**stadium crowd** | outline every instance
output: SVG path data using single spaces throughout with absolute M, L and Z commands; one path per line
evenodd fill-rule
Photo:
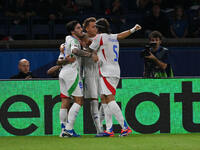
M 58 0 L 60 1 L 52 0 L 0 0 L 0 24 L 1 26 L 5 25 L 8 32 L 0 33 L 1 37 L 0 38 L 6 40 L 9 35 L 12 36 L 12 32 L 16 32 L 9 29 L 14 25 L 30 25 L 30 32 L 35 32 L 32 30 L 32 26 L 34 23 L 45 24 L 65 24 L 69 21 L 75 19 L 81 21 L 88 17 L 93 16 L 97 18 L 104 17 L 108 19 L 111 23 L 111 27 L 113 32 L 119 32 L 129 28 L 133 24 L 137 22 L 141 24 L 144 27 L 142 32 L 139 32 L 134 36 L 142 38 L 147 37 L 150 32 L 154 30 L 158 30 L 166 37 L 178 38 L 191 37 L 200 37 L 200 31 L 199 27 L 200 19 L 200 0 L 186 0 L 188 1 L 180 0 Z M 34 36 L 28 39 L 36 39 Z M 27 39 L 27 36 L 20 39 Z M 49 38 L 49 34 L 48 37 L 44 37 L 42 39 Z M 18 38 L 12 37 L 17 40 Z

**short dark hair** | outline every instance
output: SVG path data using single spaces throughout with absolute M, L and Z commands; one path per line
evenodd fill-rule
M 159 38 L 161 41 L 163 37 L 162 34 L 158 31 L 152 31 L 149 35 L 149 39 L 154 38 Z
M 71 21 L 66 24 L 66 26 L 68 34 L 71 34 L 72 31 L 74 31 L 76 25 L 80 23 L 79 22 L 75 20 L 73 21 Z
M 96 22 L 96 18 L 94 17 L 90 17 L 86 19 L 85 19 L 83 23 L 83 29 L 85 30 L 91 21 L 92 22 Z
M 103 33 L 110 33 L 110 25 L 108 21 L 106 20 L 108 19 L 102 18 L 98 19 L 96 22 L 96 26 L 98 30 L 98 32 Z

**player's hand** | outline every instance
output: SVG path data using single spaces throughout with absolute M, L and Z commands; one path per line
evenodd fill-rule
M 93 53 L 92 56 L 93 61 L 96 62 L 100 59 L 98 57 L 97 54 Z
M 141 30 L 143 28 L 138 24 L 137 23 L 134 27 L 135 31 Z
M 142 27 L 138 24 L 136 24 L 131 30 L 130 28 L 130 32 L 133 33 L 137 31 L 142 29 Z
M 81 46 L 85 48 L 87 48 L 87 45 L 85 41 L 80 41 Z
M 60 48 L 60 52 L 64 53 L 65 45 L 66 44 L 61 44 L 59 50 Z

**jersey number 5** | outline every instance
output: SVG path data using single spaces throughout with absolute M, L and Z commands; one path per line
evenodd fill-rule
M 114 61 L 116 61 L 117 62 L 119 57 L 117 51 L 116 52 L 117 45 L 113 45 L 113 52 L 115 53 L 116 57 L 115 56 Z

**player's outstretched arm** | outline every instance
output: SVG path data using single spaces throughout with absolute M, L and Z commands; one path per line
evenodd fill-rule
M 76 48 L 75 47 L 72 51 L 72 53 L 76 55 L 76 56 L 85 57 L 92 57 L 92 53 L 84 50 L 80 50 Z
M 49 69 L 48 69 L 47 73 L 48 75 L 52 75 L 62 67 L 58 65 L 57 65 L 55 66 L 54 66 Z
M 64 65 L 72 63 L 77 59 L 74 57 L 67 56 L 64 60 L 64 58 L 59 58 L 57 61 L 57 65 Z
M 97 62 L 98 61 L 98 57 L 96 53 L 96 51 L 90 52 L 87 51 L 91 51 L 90 47 L 89 49 L 88 47 L 86 51 L 84 50 L 74 49 L 72 50 L 73 54 L 74 54 L 81 57 L 85 57 L 92 58 L 94 62 Z
M 122 32 L 117 35 L 117 39 L 119 40 L 124 39 L 133 33 L 141 29 L 142 27 L 140 25 L 136 24 L 132 29 Z

